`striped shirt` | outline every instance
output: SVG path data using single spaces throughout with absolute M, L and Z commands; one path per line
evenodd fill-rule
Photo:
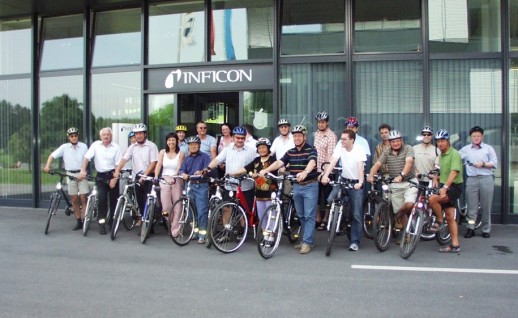
M 387 164 L 389 176 L 394 178 L 398 176 L 402 172 L 406 162 L 406 158 L 410 157 L 413 158 L 415 157 L 413 148 L 409 145 L 402 145 L 402 148 L 395 155 L 391 147 L 386 149 L 382 154 L 378 160 L 382 165 Z M 405 175 L 405 179 L 407 180 L 415 178 L 415 167 L 413 164 L 411 171 Z
M 290 174 L 294 176 L 299 173 L 305 170 L 305 169 L 311 160 L 317 162 L 317 152 L 316 148 L 306 142 L 302 147 L 300 151 L 295 147 L 287 151 L 285 155 L 280 159 L 286 167 L 289 163 L 290 170 Z M 312 170 L 304 180 L 304 182 L 316 180 L 318 176 L 318 173 L 315 165 L 314 169 Z

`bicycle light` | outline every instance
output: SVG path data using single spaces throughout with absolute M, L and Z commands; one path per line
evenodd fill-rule
M 420 201 L 417 205 L 418 208 L 423 208 L 423 203 L 421 202 Z
M 234 191 L 229 191 L 229 197 L 232 198 L 234 194 Z
M 59 181 L 56 185 L 56 189 L 61 190 L 62 189 L 62 185 Z
M 274 200 L 278 197 L 277 196 L 276 192 L 272 192 L 271 195 L 271 199 Z
M 385 184 L 384 185 L 383 183 L 382 188 L 384 191 L 388 191 L 389 190 L 389 186 Z
M 97 189 L 94 188 L 91 193 L 91 195 L 95 195 L 93 196 L 97 195 Z

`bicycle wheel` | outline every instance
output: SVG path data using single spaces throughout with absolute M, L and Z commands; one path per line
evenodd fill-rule
M 48 211 L 48 216 L 44 233 L 47 235 L 52 217 L 55 215 L 59 206 L 61 195 L 61 194 L 56 192 L 51 195 L 51 199 Z
M 276 205 L 272 205 L 267 208 L 258 225 L 257 246 L 259 253 L 264 259 L 268 259 L 272 257 L 279 245 L 282 236 L 283 220 L 282 213 L 279 208 L 278 210 Z
M 444 217 L 443 219 L 444 221 L 443 227 L 442 225 L 437 231 L 435 235 L 435 237 L 438 243 L 443 246 L 446 245 L 450 244 L 451 240 L 451 237 L 448 226 L 447 222 Z
M 339 206 L 337 206 L 334 202 L 331 207 L 331 212 L 329 213 L 332 213 L 331 223 L 328 236 L 325 254 L 326 256 L 330 256 L 333 242 L 336 235 L 338 225 L 339 211 Z
M 220 252 L 229 253 L 236 251 L 244 242 L 248 231 L 248 223 L 246 215 L 243 209 L 234 202 L 226 202 L 218 206 L 211 217 L 212 221 L 210 222 L 211 226 L 210 233 L 213 244 Z
M 89 230 L 91 221 L 94 216 L 95 202 L 95 196 L 89 196 L 88 199 L 85 214 L 85 218 L 83 224 L 83 235 L 86 236 Z
M 362 209 L 363 215 L 362 213 L 363 223 L 363 232 L 366 237 L 370 239 L 373 239 L 373 220 L 376 206 L 379 202 L 376 200 L 368 199 L 364 204 Z
M 383 252 L 388 248 L 392 231 L 392 219 L 390 215 L 390 210 L 389 206 L 387 202 L 381 202 L 376 208 L 373 221 L 373 229 L 374 241 L 376 246 L 379 251 Z
M 425 211 L 423 211 L 423 219 L 422 217 L 423 222 L 422 231 L 420 236 L 422 240 L 427 241 L 433 240 L 435 238 L 435 234 L 436 234 L 432 229 L 433 225 L 435 222 L 435 217 L 431 211 L 432 215 Z
M 146 202 L 145 208 L 144 208 L 147 213 L 145 213 L 145 217 L 142 221 L 140 240 L 143 245 L 147 240 L 149 236 L 150 230 L 153 225 L 154 217 L 155 205 L 155 201 L 153 198 L 149 197 Z
M 301 223 L 298 217 L 295 209 L 295 205 L 292 199 L 289 203 L 287 212 L 288 210 L 289 229 L 287 230 L 288 234 L 288 239 L 291 244 L 296 243 L 300 238 L 301 228 Z
M 403 259 L 407 259 L 414 251 L 420 238 L 421 233 L 423 224 L 423 211 L 420 209 L 416 209 L 409 217 L 403 233 L 403 237 L 400 246 L 400 255 Z
M 124 212 L 122 218 L 122 223 L 126 229 L 128 231 L 133 229 L 136 223 L 139 214 L 138 211 L 138 205 L 132 205 L 128 206 L 127 200 L 126 202 Z
M 126 207 L 126 200 L 124 196 L 122 196 L 118 198 L 118 199 L 114 214 L 114 216 L 110 234 L 111 240 L 115 240 L 121 220 L 124 215 L 124 211 Z
M 193 237 L 195 233 L 196 225 L 196 214 L 191 202 L 185 198 L 181 198 L 175 202 L 173 206 L 172 213 L 177 210 L 180 214 L 179 221 L 179 231 L 177 236 L 173 236 L 171 232 L 170 234 L 173 242 L 180 246 L 184 246 L 188 244 Z
M 217 197 L 214 197 L 210 199 L 208 206 L 208 222 L 206 238 L 206 248 L 210 248 L 212 245 L 212 241 L 210 233 L 211 226 L 210 225 L 211 216 L 216 209 L 219 204 L 221 203 L 221 199 Z

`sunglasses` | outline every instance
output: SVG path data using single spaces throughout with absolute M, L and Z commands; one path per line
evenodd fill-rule
M 431 134 L 426 133 L 421 135 L 426 136 L 428 137 L 433 135 Z
M 198 127 L 198 129 L 207 129 L 207 127 Z

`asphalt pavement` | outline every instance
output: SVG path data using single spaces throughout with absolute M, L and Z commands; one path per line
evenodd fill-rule
M 414 254 L 407 260 L 400 258 L 398 246 L 393 242 L 387 251 L 380 253 L 371 240 L 364 238 L 358 252 L 347 251 L 348 243 L 344 236 L 338 237 L 330 257 L 324 255 L 326 232 L 316 232 L 316 246 L 309 255 L 299 255 L 284 237 L 276 254 L 269 260 L 262 260 L 252 239 L 248 239 L 236 253 L 224 254 L 192 242 L 184 247 L 176 246 L 161 227 L 143 245 L 135 232 L 122 230 L 115 241 L 111 241 L 109 235 L 101 236 L 95 223 L 85 238 L 80 231 L 71 231 L 75 223 L 73 216 L 65 216 L 62 210 L 53 219 L 49 234 L 45 236 L 46 209 L 0 207 L 0 317 L 329 317 L 517 317 L 518 273 L 518 225 L 494 225 L 491 238 L 485 239 L 478 235 L 468 240 L 461 237 L 461 254 L 440 254 L 436 241 L 420 242 Z

